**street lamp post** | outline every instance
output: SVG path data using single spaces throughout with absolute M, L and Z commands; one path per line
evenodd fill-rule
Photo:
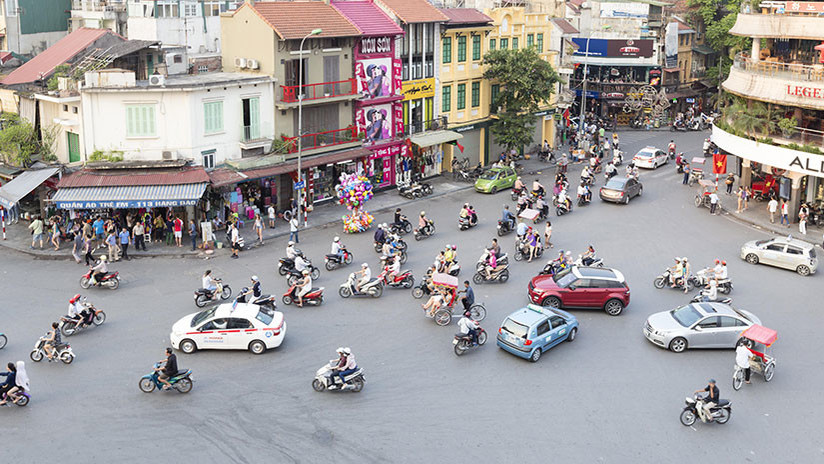
M 583 136 L 584 126 L 584 121 L 586 97 L 587 92 L 588 72 L 589 50 L 590 41 L 595 31 L 591 31 L 588 36 L 586 44 L 583 77 L 583 84 L 579 122 L 579 133 Z M 611 25 L 603 25 L 604 30 L 610 29 Z
M 301 40 L 299 50 L 299 60 L 298 111 L 298 129 L 297 133 L 298 137 L 298 160 L 297 164 L 298 182 L 299 186 L 303 180 L 301 165 L 302 157 L 302 120 L 303 82 L 303 48 L 305 40 L 312 36 L 318 35 L 322 33 L 322 29 L 318 28 L 313 30 Z M 298 191 L 297 207 L 298 223 L 300 226 L 302 214 L 302 189 L 307 188 L 304 184 Z

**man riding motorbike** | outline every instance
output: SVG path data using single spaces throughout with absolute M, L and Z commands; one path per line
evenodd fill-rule
M 591 193 L 588 186 L 584 183 L 582 182 L 577 188 L 577 195 L 579 199 L 583 198 L 585 202 L 587 202 L 591 201 Z
M 106 255 L 101 255 L 98 264 L 92 268 L 92 273 L 91 284 L 94 285 L 101 281 L 104 276 L 108 274 L 107 257 Z
M 609 179 L 616 175 L 617 175 L 617 170 L 613 162 L 609 162 L 611 163 L 608 163 L 605 169 L 605 174 L 607 179 Z
M 309 270 L 302 270 L 302 280 L 296 284 L 296 292 L 297 300 L 296 304 L 299 308 L 303 306 L 303 297 L 311 290 L 312 286 L 312 279 Z
M 674 267 L 669 268 L 670 272 L 669 278 L 671 287 L 674 288 L 683 274 L 683 266 L 680 257 L 675 257 L 675 263 L 676 263 Z
M 591 245 L 589 245 L 586 251 L 582 255 L 582 263 L 584 266 L 588 266 L 592 264 L 595 260 L 596 254 L 594 247 Z
M 343 262 L 343 246 L 340 242 L 340 238 L 338 236 L 334 236 L 331 248 L 330 254 L 336 255 Z
M 251 278 L 252 286 L 245 292 L 238 295 L 237 300 L 238 302 L 245 303 L 247 302 L 247 296 L 252 296 L 256 299 L 262 295 L 261 286 L 257 275 L 253 275 Z
M 375 232 L 374 237 L 374 241 L 377 243 L 382 244 L 385 242 L 386 238 L 386 232 L 384 228 L 383 224 L 379 225 L 378 225 L 377 229 Z
M 394 214 L 394 220 L 393 224 L 400 230 L 404 229 L 403 228 L 403 221 L 407 219 L 406 216 L 401 213 L 401 208 L 396 208 L 396 210 Z
M 310 264 L 302 254 L 296 256 L 294 260 L 294 266 L 297 271 L 302 272 L 310 269 Z
M 387 260 L 385 268 L 387 272 L 386 281 L 388 282 L 392 282 L 399 272 L 401 264 L 400 263 L 400 259 L 397 257 L 386 257 Z
M 343 348 L 342 355 L 338 365 L 335 369 L 335 371 L 339 377 L 342 385 L 345 384 L 345 376 L 353 373 L 357 371 L 357 365 L 354 357 L 351 352 L 351 348 L 345 347 L 347 348 Z
M 711 409 L 718 404 L 720 396 L 720 392 L 714 379 L 709 379 L 707 387 L 695 391 L 694 393 L 708 392 L 707 395 L 700 399 L 702 406 L 696 408 L 701 418 L 702 422 L 706 423 L 708 419 L 712 418 Z
M 543 196 L 539 196 L 535 202 L 534 208 L 539 211 L 541 216 L 546 217 L 548 216 L 549 207 L 545 200 L 544 200 Z
M 717 300 L 718 293 L 717 288 L 717 281 L 715 278 L 711 278 L 707 284 L 705 288 L 701 293 L 701 301 L 708 302 L 713 302 Z
M 165 352 L 166 354 L 166 358 L 158 362 L 164 365 L 155 369 L 158 373 L 158 379 L 163 385 L 162 389 L 167 390 L 172 387 L 169 381 L 178 371 L 176 356 L 170 347 L 167 347 Z
M 471 336 L 473 345 L 477 345 L 478 341 L 478 330 L 480 327 L 479 323 L 471 318 L 471 313 L 468 309 L 459 320 L 457 324 L 460 330 L 461 334 L 467 335 L 467 334 Z
M 509 205 L 504 205 L 504 208 L 502 212 L 502 222 L 505 223 L 509 223 L 510 225 L 510 229 L 513 229 L 515 226 L 515 221 L 516 223 L 515 217 L 511 212 L 509 209 Z
M 571 202 L 569 198 L 565 189 L 562 189 L 558 194 L 557 199 L 558 205 L 563 204 L 567 207 L 568 211 L 572 209 Z
M 675 140 L 671 140 L 668 145 L 668 155 L 674 154 L 676 150 L 676 145 L 674 141 Z
M 286 252 L 286 257 L 289 259 L 294 260 L 298 255 L 298 253 L 295 247 L 295 242 L 290 240 L 287 245 Z
M 423 232 L 423 230 L 428 224 L 428 219 L 426 218 L 425 211 L 421 211 L 419 216 L 418 231 L 419 232 Z
M 520 176 L 518 176 L 513 186 L 513 190 L 517 193 L 519 194 L 525 190 L 525 185 L 522 180 Z
M 538 181 L 540 180 L 536 178 L 533 183 L 532 186 L 532 194 L 535 196 L 543 196 L 545 193 L 545 189 L 543 185 Z
M 369 282 L 371 278 L 371 271 L 369 267 L 368 263 L 362 263 L 362 269 L 355 272 L 356 277 L 360 277 L 356 284 L 355 288 L 356 292 L 360 293 L 361 286 Z

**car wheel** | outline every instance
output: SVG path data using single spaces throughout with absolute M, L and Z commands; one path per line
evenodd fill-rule
M 571 330 L 568 336 L 566 341 L 571 342 L 573 342 L 576 337 L 577 333 L 577 327 Z
M 491 189 L 490 193 L 494 195 L 495 194 L 498 192 L 498 188 L 496 186 Z
M 639 188 L 637 196 L 642 196 L 643 188 L 641 188 L 643 187 Z
M 804 265 L 800 265 L 796 270 L 799 275 L 804 276 L 809 276 L 811 272 L 810 268 L 808 266 Z
M 611 299 L 603 306 L 606 313 L 612 316 L 617 316 L 621 314 L 624 308 L 624 303 L 617 299 Z
M 682 337 L 677 337 L 671 341 L 669 345 L 670 350 L 676 353 L 680 353 L 686 350 L 688 345 L 686 339 Z
M 690 409 L 684 409 L 680 416 L 680 420 L 683 425 L 688 426 L 692 426 L 696 421 L 696 414 Z
M 312 383 L 312 385 L 313 389 L 317 392 L 321 392 L 325 390 L 325 386 L 323 382 L 322 382 L 318 379 L 314 379 Z
M 629 195 L 628 195 L 626 196 L 625 197 L 623 202 L 626 206 L 628 204 L 630 200 Z
M 259 340 L 255 340 L 250 343 L 248 348 L 250 352 L 256 355 L 258 355 L 262 354 L 266 351 L 266 347 L 264 343 Z
M 194 341 L 190 339 L 186 339 L 182 341 L 181 341 L 180 345 L 179 345 L 182 352 L 186 354 L 190 354 L 194 353 L 197 349 L 196 345 Z
M 537 362 L 540 358 L 542 354 L 542 352 L 541 348 L 536 348 L 532 353 L 530 357 L 530 361 L 533 362 Z
M 147 393 L 151 393 L 156 388 L 155 384 L 151 379 L 147 378 L 141 378 L 139 382 L 139 388 L 142 392 Z
M 558 297 L 552 296 L 548 296 L 550 297 L 547 297 L 543 300 L 541 305 L 547 307 L 561 308 L 562 303 L 560 299 Z
M 751 253 L 746 255 L 745 260 L 749 263 L 754 265 L 759 263 L 759 259 L 757 255 L 753 253 Z

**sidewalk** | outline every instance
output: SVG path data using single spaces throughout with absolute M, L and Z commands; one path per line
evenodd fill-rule
M 29 222 L 21 221 L 13 225 L 6 224 L 6 240 L 0 240 L 0 246 L 33 256 L 39 259 L 64 260 L 73 260 L 71 252 L 73 244 L 69 242 L 61 243 L 60 250 L 56 251 L 44 238 L 44 249 L 31 249 L 31 235 L 28 228 Z M 160 257 L 195 258 L 215 257 L 230 254 L 229 248 L 215 249 L 213 253 L 208 253 L 201 250 L 191 251 L 191 242 L 184 233 L 183 247 L 167 246 L 160 242 L 147 244 L 147 251 L 135 251 L 133 245 L 129 248 L 129 258 Z M 410 200 L 399 195 L 396 189 L 393 188 L 377 194 L 367 203 L 367 209 L 374 215 L 390 212 L 396 208 L 419 200 Z M 332 202 L 317 206 L 308 218 L 308 228 L 321 227 L 340 223 L 341 217 L 348 211 L 336 202 Z M 473 184 L 459 182 L 451 180 L 451 174 L 447 174 L 426 181 L 433 185 L 434 193 L 422 199 L 430 199 L 473 188 Z M 254 230 L 252 221 L 246 221 L 244 226 L 240 231 L 246 244 L 246 251 L 261 246 Z M 264 242 L 278 237 L 289 236 L 289 224 L 279 218 L 274 229 L 265 228 L 263 234 Z M 218 241 L 225 241 L 225 230 L 214 232 Z M 525 170 L 532 167 L 532 161 L 525 161 Z
M 768 202 L 749 201 L 749 207 L 740 213 L 736 213 L 737 207 L 737 199 L 735 195 L 727 195 L 723 188 L 723 183 L 719 192 L 719 205 L 721 210 L 726 214 L 736 219 L 749 224 L 757 228 L 764 230 L 783 236 L 791 235 L 795 238 L 808 242 L 815 245 L 822 245 L 822 234 L 824 234 L 824 228 L 817 226 L 808 225 L 806 235 L 800 233 L 798 228 L 797 217 L 793 223 L 788 226 L 779 224 L 780 219 L 780 215 L 776 212 L 775 223 L 770 223 L 768 207 Z

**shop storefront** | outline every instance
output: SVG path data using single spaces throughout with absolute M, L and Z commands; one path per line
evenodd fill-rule
M 410 136 L 412 163 L 412 171 L 413 175 L 425 178 L 433 177 L 439 175 L 445 170 L 450 170 L 444 167 L 445 155 L 445 150 L 447 154 L 446 158 L 451 159 L 453 146 L 451 144 L 463 138 L 463 135 L 451 130 L 438 130 Z
M 61 168 L 43 168 L 20 172 L 11 180 L 0 187 L 0 204 L 6 209 L 12 211 L 14 217 L 27 214 L 41 214 L 47 210 L 45 201 L 56 188 L 57 176 Z
M 476 166 L 479 162 L 485 165 L 490 162 L 488 136 L 490 121 L 487 120 L 465 126 L 453 127 L 449 129 L 463 136 L 460 143 L 463 148 L 462 153 L 460 150 L 453 153 L 455 158 L 469 158 L 469 166 Z M 448 157 L 444 161 L 444 170 L 451 170 L 451 166 L 452 160 Z

